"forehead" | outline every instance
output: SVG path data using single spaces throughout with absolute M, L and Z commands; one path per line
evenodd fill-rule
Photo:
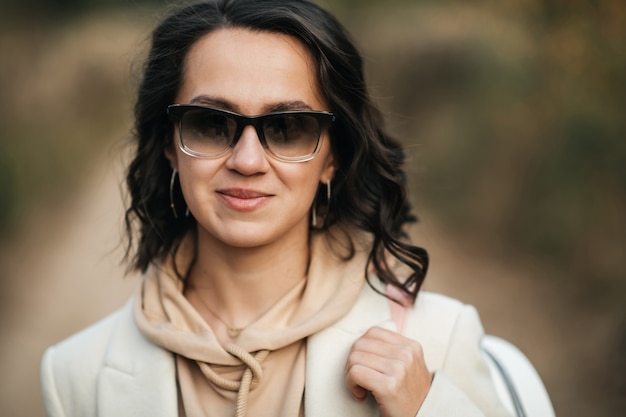
M 318 85 L 315 62 L 310 52 L 302 42 L 289 35 L 235 28 L 227 28 L 214 31 L 202 37 L 192 45 L 185 59 L 182 85 L 177 98 L 178 102 L 189 102 L 199 96 L 211 97 L 232 104 L 233 109 L 245 113 L 255 114 L 261 107 L 279 103 L 302 101 L 315 110 L 324 110 L 325 106 Z

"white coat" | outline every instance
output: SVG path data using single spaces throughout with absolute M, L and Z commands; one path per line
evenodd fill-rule
M 46 417 L 121 417 L 125 416 L 174 417 L 179 414 L 174 359 L 173 354 L 153 344 L 142 335 L 135 324 L 133 316 L 133 298 L 126 306 L 99 322 L 47 350 L 42 361 L 42 383 Z M 422 343 L 427 367 L 436 374 L 431 389 L 417 416 L 422 417 L 454 417 L 503 416 L 507 414 L 499 403 L 485 362 L 479 350 L 483 330 L 475 309 L 447 297 L 422 291 L 407 317 L 405 334 Z M 364 402 L 355 402 L 344 383 L 344 368 L 349 351 L 355 340 L 374 325 L 395 330 L 387 300 L 365 285 L 357 301 L 349 313 L 335 324 L 307 339 L 305 398 L 305 417 L 354 416 L 362 417 L 379 415 L 377 406 L 371 398 Z

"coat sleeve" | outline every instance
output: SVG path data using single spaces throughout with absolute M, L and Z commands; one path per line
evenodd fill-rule
M 451 417 L 455 416 L 474 417 L 499 417 L 510 416 L 499 400 L 493 384 L 488 366 L 481 352 L 480 345 L 484 332 L 476 310 L 470 306 L 464 305 L 459 309 L 443 355 L 443 361 L 440 368 L 434 370 L 434 379 L 430 390 L 416 417 Z

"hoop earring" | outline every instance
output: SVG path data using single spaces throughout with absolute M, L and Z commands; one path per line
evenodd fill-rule
M 169 189 L 170 195 L 170 206 L 173 213 L 175 219 L 178 219 L 178 216 L 174 201 L 173 195 L 174 193 L 174 187 L 175 181 L 177 174 L 177 170 L 173 169 L 170 181 L 170 185 Z
M 316 207 L 315 200 L 312 207 L 312 214 L 311 224 L 313 228 L 316 228 L 317 224 L 317 220 Z
M 331 195 L 331 180 L 330 180 L 326 183 L 327 191 L 327 207 L 331 206 L 330 205 Z
M 325 225 L 328 214 L 330 210 L 331 194 L 331 181 L 333 180 L 330 180 L 325 184 L 327 188 L 327 200 L 325 210 L 323 216 L 323 225 Z
M 323 184 L 326 185 L 327 190 L 326 197 L 327 195 L 326 209 L 323 216 L 323 224 L 327 223 L 326 222 L 326 217 L 328 213 L 330 205 L 331 195 L 332 195 L 331 186 L 331 180 L 330 180 L 326 183 Z M 311 214 L 312 218 L 311 220 L 311 224 L 313 228 L 317 227 L 317 219 L 316 202 L 314 201 L 312 208 Z

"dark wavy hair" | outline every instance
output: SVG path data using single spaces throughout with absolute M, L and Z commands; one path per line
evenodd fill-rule
M 135 135 L 137 142 L 136 155 L 129 167 L 126 179 L 131 201 L 125 217 L 128 239 L 127 255 L 133 267 L 144 272 L 152 262 L 162 262 L 168 255 L 174 254 L 183 237 L 196 223 L 192 216 L 174 216 L 170 206 L 170 179 L 172 170 L 163 150 L 172 143 L 173 127 L 166 113 L 166 107 L 173 102 L 182 82 L 185 58 L 191 46 L 204 35 L 221 28 L 241 28 L 257 31 L 287 34 L 301 41 L 312 53 L 321 92 L 336 118 L 329 135 L 338 167 L 333 183 L 333 193 L 330 205 L 326 200 L 325 187 L 320 187 L 314 203 L 318 212 L 326 214 L 322 230 L 334 225 L 344 226 L 345 231 L 356 228 L 368 232 L 373 239 L 368 265 L 373 266 L 382 282 L 398 287 L 415 299 L 429 266 L 426 250 L 409 243 L 403 226 L 417 220 L 411 213 L 407 194 L 405 173 L 402 169 L 405 155 L 399 142 L 386 133 L 381 112 L 371 103 L 365 83 L 362 58 L 342 25 L 330 14 L 308 0 L 205 0 L 183 6 L 166 17 L 152 34 L 152 44 L 145 65 L 135 107 Z M 400 278 L 395 272 L 396 259 L 410 268 L 409 276 Z M 179 209 L 185 206 L 181 192 L 176 192 L 174 203 Z M 132 228 L 136 219 L 140 230 Z M 132 238 L 138 232 L 138 242 Z

